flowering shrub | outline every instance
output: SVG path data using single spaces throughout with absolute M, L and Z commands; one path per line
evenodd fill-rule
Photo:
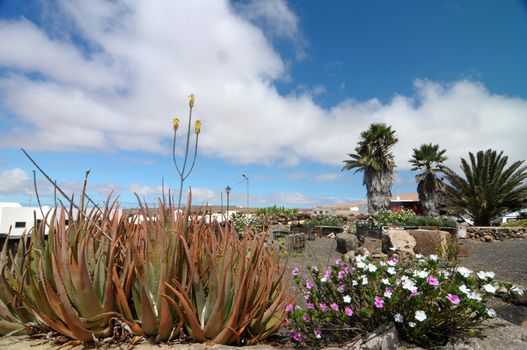
M 303 279 L 300 275 L 298 269 L 293 270 L 293 277 L 305 299 L 300 305 L 288 305 L 286 309 L 288 316 L 286 322 L 292 338 L 298 344 L 315 345 L 322 341 L 337 341 L 368 333 L 384 324 L 394 323 L 401 338 L 411 343 L 427 346 L 445 344 L 450 337 L 463 334 L 480 321 L 496 316 L 494 310 L 485 306 L 487 299 L 503 289 L 510 297 L 524 292 L 517 287 L 509 284 L 505 288 L 493 280 L 495 273 L 482 271 L 475 273 L 464 267 L 455 267 L 443 268 L 437 256 L 424 257 L 419 255 L 402 260 L 395 254 L 385 261 L 378 261 L 366 256 L 358 256 L 349 263 L 339 260 L 323 272 L 314 266 L 311 270 L 311 278 Z
M 387 225 L 392 224 L 400 226 L 431 226 L 452 227 L 456 227 L 456 222 L 452 220 L 438 218 L 434 217 L 418 215 L 411 210 L 403 210 L 396 211 L 386 210 L 380 211 L 375 214 L 375 220 L 382 225 Z

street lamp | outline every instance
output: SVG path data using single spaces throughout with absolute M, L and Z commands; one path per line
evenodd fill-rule
M 247 189 L 246 194 L 247 192 L 246 205 L 247 210 L 249 207 L 249 180 L 248 176 L 244 173 L 241 173 L 241 176 L 244 177 L 247 183 Z
M 225 191 L 227 195 L 227 213 L 226 218 L 227 216 L 227 221 L 228 223 L 229 215 L 229 197 L 231 189 L 228 185 L 225 189 Z

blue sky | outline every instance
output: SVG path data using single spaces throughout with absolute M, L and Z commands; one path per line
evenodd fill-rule
M 33 189 L 33 167 L 18 148 L 23 147 L 69 193 L 80 191 L 85 169 L 90 168 L 90 194 L 101 202 L 112 189 L 126 206 L 134 206 L 134 192 L 151 202 L 160 194 L 161 177 L 169 187 L 178 188 L 178 177 L 171 160 L 172 118 L 179 115 L 183 132 L 187 124 L 187 95 L 196 94 L 195 116 L 203 121 L 196 168 L 185 184 L 193 188 L 194 204 L 219 203 L 220 193 L 228 184 L 233 188 L 231 199 L 234 205 L 245 205 L 246 185 L 241 173 L 249 175 L 251 206 L 283 205 L 291 207 L 307 207 L 351 202 L 365 198 L 361 175 L 341 171 L 342 162 L 355 146 L 361 132 L 374 122 L 385 122 L 395 129 L 400 142 L 393 148 L 398 168 L 393 194 L 416 191 L 408 160 L 414 147 L 426 142 L 438 143 L 447 150 L 448 164 L 454 167 L 471 151 L 492 148 L 504 151 L 513 160 L 526 159 L 527 101 L 527 44 L 527 5 L 525 1 L 282 1 L 90 1 L 30 1 L 0 0 L 0 201 L 36 202 Z M 52 191 L 40 174 L 37 178 L 43 202 L 52 203 Z

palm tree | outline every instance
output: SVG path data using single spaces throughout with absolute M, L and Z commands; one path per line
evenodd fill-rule
M 398 140 L 395 135 L 395 131 L 382 122 L 381 124 L 371 124 L 369 129 L 361 133 L 361 138 L 359 141 L 354 154 L 349 154 L 351 159 L 344 161 L 345 165 L 342 170 L 347 170 L 356 169 L 354 173 L 363 172 L 363 183 L 367 188 L 368 210 L 369 213 L 374 213 L 380 210 L 388 209 L 390 204 L 391 191 L 391 187 L 394 181 L 393 176 L 395 166 L 394 157 L 390 150 L 391 148 Z
M 463 178 L 447 167 L 443 170 L 448 181 L 445 187 L 447 205 L 455 213 L 469 216 L 477 226 L 489 226 L 491 220 L 507 212 L 513 212 L 521 208 L 527 202 L 527 166 L 521 166 L 525 161 L 516 161 L 510 167 L 506 167 L 508 157 L 503 155 L 503 150 L 498 154 L 495 150 L 478 151 L 476 156 L 469 152 L 470 165 L 465 159 L 461 158 L 461 169 L 466 177 Z
M 438 216 L 439 212 L 437 203 L 438 195 L 443 185 L 442 181 L 438 178 L 437 174 L 441 171 L 443 164 L 442 164 L 447 158 L 444 154 L 447 150 L 440 150 L 438 144 L 434 145 L 430 144 L 423 144 L 418 148 L 414 148 L 412 158 L 410 162 L 413 166 L 411 170 L 416 171 L 422 171 L 415 176 L 418 183 L 417 190 L 424 215 L 431 216 Z

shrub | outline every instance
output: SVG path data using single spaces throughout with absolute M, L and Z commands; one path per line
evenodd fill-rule
M 376 213 L 374 219 L 382 225 L 387 225 L 391 224 L 401 226 L 429 226 L 452 227 L 456 227 L 456 222 L 452 220 L 445 219 L 427 216 L 418 215 L 411 210 L 403 210 L 397 211 L 383 210 Z
M 486 308 L 485 303 L 488 298 L 496 294 L 500 286 L 493 281 L 494 273 L 481 271 L 476 274 L 463 267 L 442 268 L 437 256 L 432 255 L 426 259 L 419 255 L 402 260 L 394 254 L 389 260 L 381 261 L 373 260 L 369 257 L 359 256 L 349 263 L 338 260 L 324 272 L 312 266 L 310 279 L 302 279 L 297 269 L 293 270 L 294 279 L 305 298 L 305 306 L 289 305 L 285 308 L 288 314 L 286 322 L 291 336 L 296 343 L 311 346 L 324 342 L 349 339 L 372 331 L 384 324 L 394 323 L 401 338 L 409 342 L 423 346 L 444 345 L 450 338 L 464 333 L 479 322 L 495 315 L 494 310 Z M 519 288 L 508 284 L 507 294 L 512 296 L 523 292 Z
M 324 216 L 322 217 L 315 217 L 310 219 L 306 224 L 306 225 L 311 227 L 320 226 L 327 226 L 342 227 L 343 225 L 343 221 L 337 217 L 331 216 Z
M 521 220 L 517 220 L 509 221 L 500 225 L 500 227 L 527 227 L 527 219 L 523 219 Z
M 276 204 L 272 206 L 264 208 L 258 208 L 256 211 L 256 215 L 259 216 L 268 216 L 276 214 L 281 215 L 292 215 L 297 214 L 300 212 L 296 209 L 291 209 L 283 207 L 277 207 Z
M 265 217 L 256 217 L 244 213 L 238 212 L 232 214 L 231 219 L 234 225 L 236 231 L 242 233 L 247 230 L 251 230 L 254 232 L 260 233 L 267 227 L 268 223 Z

